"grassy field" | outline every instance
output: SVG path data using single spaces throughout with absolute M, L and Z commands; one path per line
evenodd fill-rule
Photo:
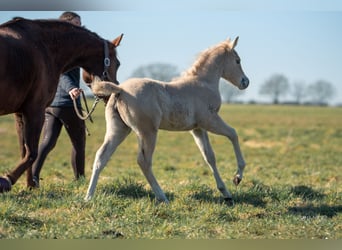
M 185 132 L 160 132 L 154 157 L 154 172 L 170 201 L 169 205 L 156 205 L 151 190 L 136 163 L 137 141 L 133 132 L 115 153 L 100 177 L 94 199 L 87 203 L 83 201 L 91 173 L 91 168 L 96 151 L 102 143 L 105 129 L 103 104 L 99 104 L 94 115 L 95 124 L 87 123 L 91 136 L 87 137 L 86 179 L 74 182 L 70 165 L 70 143 L 64 131 L 61 136 L 56 147 L 47 159 L 42 172 L 41 189 L 31 191 L 26 189 L 24 176 L 20 179 L 11 192 L 0 195 L 0 238 L 53 238 L 64 239 L 87 238 L 152 239 L 178 238 L 185 239 L 342 239 L 342 199 L 341 195 L 342 139 L 342 108 L 276 106 L 224 105 L 220 112 L 225 121 L 235 128 L 239 134 L 241 147 L 247 163 L 244 179 L 238 187 L 233 186 L 232 179 L 236 169 L 234 155 L 231 144 L 226 138 L 210 135 L 211 142 L 215 151 L 219 170 L 235 200 L 235 206 L 227 208 L 216 188 L 212 174 L 204 162 L 190 134 Z M 16 135 L 12 116 L 1 116 L 0 121 L 1 150 L 0 155 L 0 173 L 3 174 L 17 164 L 19 155 Z

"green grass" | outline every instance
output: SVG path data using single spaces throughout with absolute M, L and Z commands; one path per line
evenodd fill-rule
M 94 115 L 94 124 L 87 123 L 91 136 L 87 137 L 86 162 L 86 179 L 74 182 L 70 163 L 70 143 L 64 131 L 55 149 L 50 153 L 42 171 L 41 188 L 33 191 L 27 190 L 24 176 L 20 179 L 11 192 L 0 195 L 0 238 L 52 238 L 65 239 L 86 238 L 151 239 L 179 238 L 184 239 L 255 239 L 259 238 L 276 239 L 342 239 L 342 199 L 341 195 L 342 139 L 342 109 L 327 107 L 258 106 L 246 105 L 223 105 L 220 112 L 224 120 L 236 129 L 239 135 L 241 147 L 247 162 L 244 179 L 237 188 L 232 183 L 232 178 L 235 171 L 235 159 L 231 143 L 225 138 L 210 134 L 210 138 L 215 151 L 219 170 L 234 198 L 236 204 L 232 207 L 226 206 L 215 186 L 213 176 L 203 160 L 189 133 L 160 131 L 154 158 L 154 172 L 170 201 L 169 205 L 155 204 L 154 195 L 136 163 L 137 141 L 133 132 L 115 153 L 101 174 L 94 199 L 87 203 L 83 201 L 91 173 L 91 168 L 96 151 L 102 143 L 105 130 L 103 105 L 99 104 Z M 19 159 L 17 140 L 12 116 L 1 116 L 0 121 L 1 150 L 0 155 L 0 173 L 4 173 L 15 166 Z

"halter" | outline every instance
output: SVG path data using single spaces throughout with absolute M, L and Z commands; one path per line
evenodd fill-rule
M 109 56 L 109 50 L 108 45 L 106 40 L 104 40 L 104 70 L 102 75 L 101 80 L 108 80 L 112 82 L 112 80 L 110 76 L 109 75 L 109 70 L 108 72 L 111 62 Z
M 89 110 L 84 92 L 82 91 L 81 93 L 85 104 L 86 110 L 87 113 L 84 115 L 80 113 L 77 106 L 76 99 L 73 99 L 73 102 L 74 108 L 78 117 L 82 120 L 85 120 L 89 118 L 91 122 L 93 122 L 91 116 L 91 115 L 95 109 L 95 108 L 97 104 L 100 100 L 100 97 L 96 96 L 95 95 L 95 100 L 92 107 L 90 111 Z M 109 56 L 109 51 L 108 44 L 106 40 L 104 40 L 104 70 L 101 79 L 102 81 L 107 80 L 113 82 L 109 74 L 109 69 L 111 62 Z

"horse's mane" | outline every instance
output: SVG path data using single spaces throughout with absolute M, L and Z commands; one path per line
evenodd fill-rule
M 96 33 L 89 30 L 86 27 L 82 26 L 78 26 L 68 22 L 58 19 L 28 19 L 20 17 L 15 17 L 13 18 L 7 22 L 0 25 L 0 27 L 2 26 L 6 26 L 10 25 L 12 29 L 13 28 L 18 28 L 25 29 L 27 24 L 28 26 L 31 22 L 43 27 L 48 27 L 50 26 L 52 28 L 57 26 L 59 27 L 63 27 L 67 29 L 69 27 L 73 27 L 74 30 L 82 30 L 93 35 L 95 37 L 99 39 L 101 39 L 101 37 L 97 34 Z
M 33 46 L 32 41 L 36 46 L 40 46 L 45 40 L 41 38 L 47 37 L 52 45 L 56 44 L 61 43 L 61 34 L 63 35 L 63 39 L 71 40 L 83 33 L 88 35 L 87 38 L 91 37 L 95 40 L 103 40 L 100 36 L 84 27 L 79 26 L 57 19 L 35 19 L 33 20 L 20 17 L 15 17 L 10 20 L 0 25 L 0 34 L 9 35 L 10 33 L 10 37 L 17 39 L 22 38 L 29 39 L 26 46 Z M 21 58 L 26 58 L 30 56 L 27 54 L 27 50 L 20 47 L 10 47 L 7 52 L 12 60 L 7 61 L 9 68 L 16 68 L 19 73 L 23 69 L 26 62 Z M 93 41 L 85 40 L 91 43 Z M 6 28 L 3 31 L 2 28 Z M 58 29 L 61 32 L 57 32 Z M 11 63 L 15 63 L 12 66 Z
M 222 50 L 226 50 L 227 51 L 231 50 L 230 44 L 230 40 L 229 39 L 225 41 L 224 41 L 205 50 L 200 53 L 195 61 L 190 68 L 183 73 L 182 76 L 194 76 L 198 74 L 198 71 L 204 67 L 204 65 L 208 63 L 208 60 L 215 60 L 216 56 L 214 55 L 218 55 Z
M 99 39 L 102 39 L 98 34 L 92 31 L 91 31 L 84 26 L 78 26 L 68 22 L 58 19 L 35 19 L 37 20 L 32 20 L 34 21 L 41 25 L 44 25 L 49 24 L 52 26 L 56 25 L 57 24 L 62 27 L 66 27 L 66 28 L 71 26 L 74 29 L 82 30 L 87 32 L 88 33 L 92 34 L 94 36 Z

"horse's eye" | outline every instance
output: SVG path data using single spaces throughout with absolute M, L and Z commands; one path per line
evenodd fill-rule
M 236 63 L 239 64 L 240 64 L 241 60 L 240 59 L 236 59 Z

